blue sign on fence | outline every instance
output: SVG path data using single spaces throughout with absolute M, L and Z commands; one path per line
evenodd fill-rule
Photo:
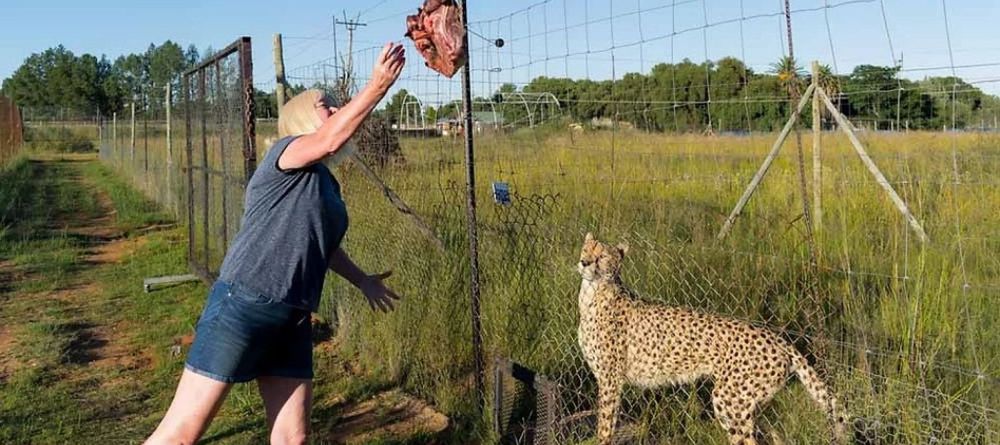
M 492 183 L 493 191 L 493 196 L 496 203 L 502 205 L 511 205 L 510 191 L 508 183 L 495 181 Z

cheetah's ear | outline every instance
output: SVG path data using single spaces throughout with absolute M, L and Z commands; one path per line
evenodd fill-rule
M 623 242 L 621 243 L 620 243 L 616 246 L 622 256 L 624 257 L 625 255 L 629 250 L 629 245 L 627 242 Z
M 587 232 L 585 236 L 585 242 L 591 242 L 595 241 L 594 235 L 590 232 Z

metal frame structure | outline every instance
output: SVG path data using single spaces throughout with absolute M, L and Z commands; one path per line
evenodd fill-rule
M 529 122 L 529 127 L 533 128 L 535 124 L 535 116 L 536 110 L 540 115 L 540 120 L 545 121 L 545 109 L 555 104 L 556 110 L 561 110 L 561 105 L 557 97 L 553 94 L 549 92 L 536 93 L 526 92 L 512 92 L 499 94 L 504 104 L 513 103 L 519 103 L 524 106 L 528 114 Z
M 426 120 L 424 112 L 424 105 L 419 99 L 412 95 L 408 94 L 404 99 L 401 105 L 398 123 L 400 129 L 411 129 L 418 128 L 422 129 L 426 128 Z M 411 114 L 410 112 L 413 106 L 416 106 L 417 117 L 411 123 Z
M 213 229 L 219 229 L 224 249 L 228 249 L 228 233 L 236 233 L 228 225 L 239 223 L 227 217 L 230 212 L 230 205 L 239 205 L 228 201 L 229 187 L 244 190 L 256 167 L 256 133 L 252 70 L 252 47 L 250 37 L 242 37 L 182 75 L 186 136 L 185 146 L 186 154 L 185 168 L 187 176 L 188 259 L 191 270 L 207 282 L 216 278 L 218 271 L 213 267 L 212 256 L 209 246 Z M 242 99 L 241 109 L 242 131 L 242 141 L 236 143 L 242 153 L 243 165 L 239 166 L 226 164 L 226 152 L 236 147 L 227 147 L 227 143 L 232 145 L 235 141 L 227 141 L 224 132 L 218 132 L 221 165 L 219 170 L 209 165 L 209 125 L 222 126 L 226 119 L 225 113 L 219 113 L 215 122 L 209 123 L 207 107 L 210 99 L 219 104 L 223 89 L 221 61 L 237 53 Z M 212 178 L 221 178 L 222 195 L 222 227 L 212 227 L 210 220 Z M 216 82 L 213 98 L 208 97 L 210 70 L 214 71 Z M 205 240 L 203 248 L 197 252 L 196 241 L 200 236 Z M 195 174 L 201 174 L 201 189 L 196 191 Z M 194 122 L 195 116 L 193 107 L 198 107 L 198 122 Z M 192 87 L 196 87 L 196 97 L 192 98 Z M 196 154 L 200 155 L 201 163 L 196 163 Z M 202 233 L 195 233 L 200 226 Z M 201 135 L 195 140 L 196 132 Z

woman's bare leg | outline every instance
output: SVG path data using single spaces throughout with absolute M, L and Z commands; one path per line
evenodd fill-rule
M 194 444 L 205 431 L 223 403 L 232 384 L 221 382 L 184 369 L 173 400 L 166 414 L 154 433 L 146 440 L 145 445 L 185 445 Z
M 261 395 L 264 401 L 270 433 L 270 445 L 297 445 L 306 443 L 310 432 L 310 421 L 312 398 L 312 380 L 280 377 L 259 377 L 257 381 Z

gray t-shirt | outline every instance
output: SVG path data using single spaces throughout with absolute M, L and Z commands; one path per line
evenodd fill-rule
M 301 169 L 282 171 L 278 166 L 278 159 L 294 138 L 288 137 L 280 140 L 267 152 L 247 185 L 244 211 L 239 232 L 227 253 L 220 271 L 220 280 L 241 285 L 259 294 L 295 307 L 317 311 L 330 257 L 339 247 L 348 226 L 347 210 L 340 193 L 340 186 L 327 167 L 320 163 Z

